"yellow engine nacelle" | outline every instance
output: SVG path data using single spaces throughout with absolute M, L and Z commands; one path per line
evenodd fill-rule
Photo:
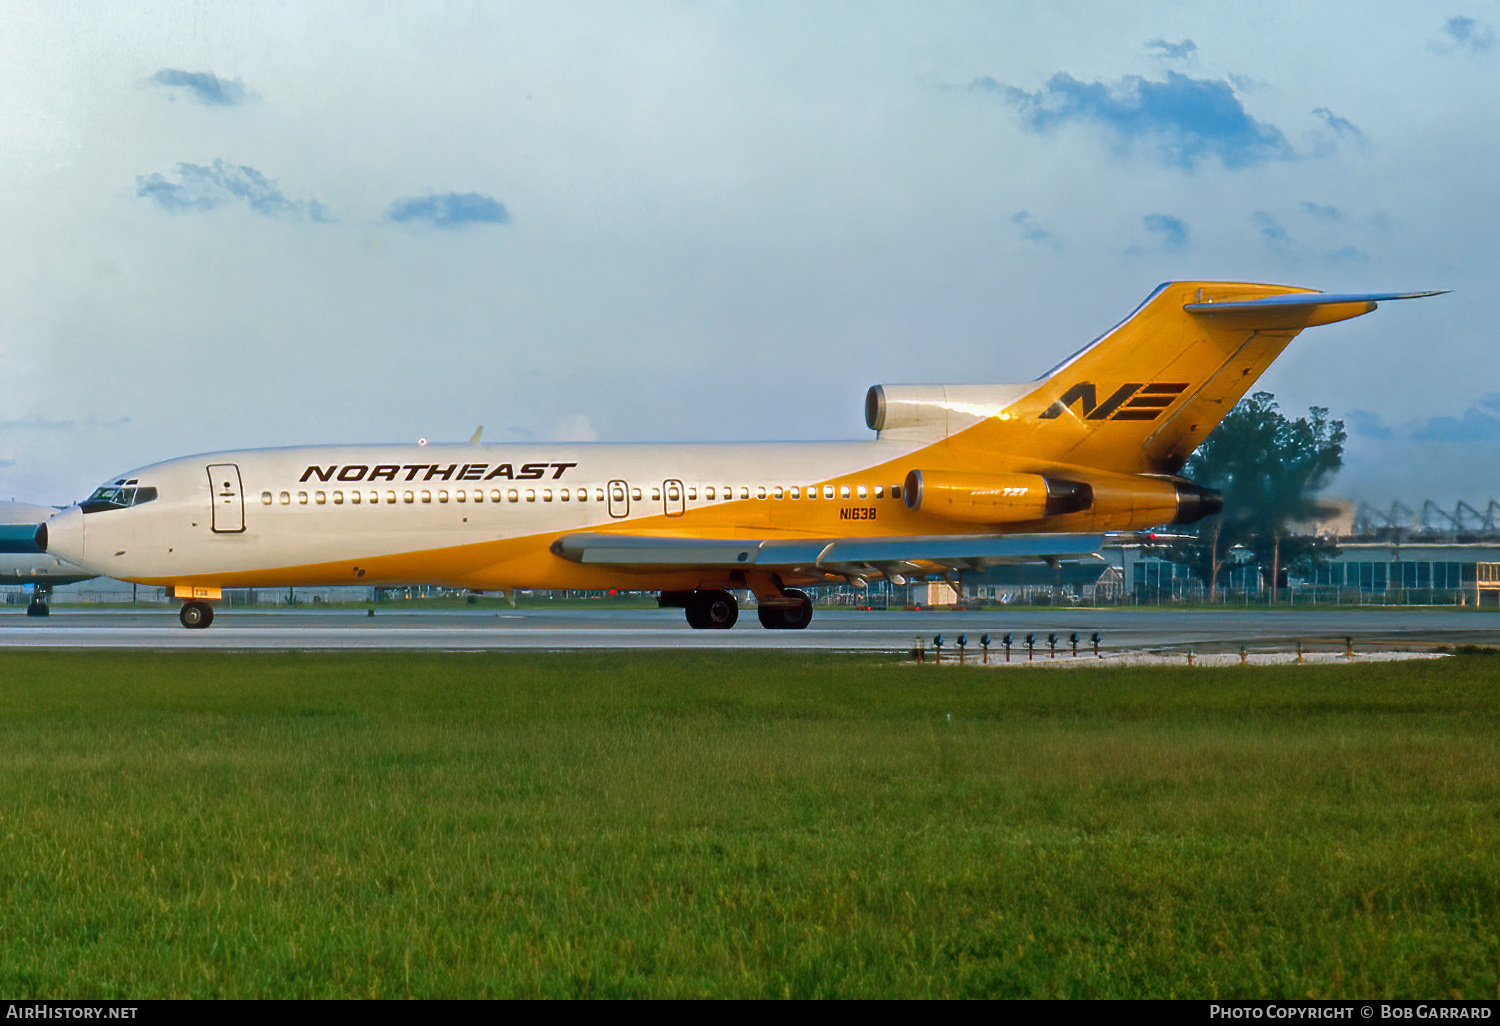
M 908 508 L 952 520 L 989 524 L 1027 521 L 1088 509 L 1092 502 L 1092 489 L 1086 484 L 1025 473 L 977 474 L 942 471 L 913 470 L 906 476 L 902 496 Z
M 1142 529 L 1168 523 L 1187 524 L 1220 511 L 1223 499 L 1215 492 L 1180 478 L 1117 474 L 1077 467 L 1077 478 L 1025 473 L 977 474 L 943 471 L 913 470 L 907 474 L 902 498 L 909 509 L 952 520 L 989 525 L 1028 522 L 1077 513 L 1057 529 L 1078 531 Z

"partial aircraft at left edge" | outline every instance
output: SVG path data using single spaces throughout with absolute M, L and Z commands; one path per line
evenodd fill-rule
M 46 553 L 36 543 L 37 527 L 58 511 L 54 508 L 13 502 L 0 502 L 0 584 L 30 585 L 32 590 L 26 613 L 30 616 L 47 616 L 50 611 L 48 600 L 54 587 L 91 579 L 98 576 Z

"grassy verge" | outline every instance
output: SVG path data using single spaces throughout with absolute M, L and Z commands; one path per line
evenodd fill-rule
M 3 654 L 0 663 L 0 992 L 10 996 L 1229 996 L 1316 995 L 1497 997 L 1500 977 L 1500 657 L 1474 654 L 1443 661 L 1365 666 L 992 673 L 906 666 L 867 658 L 764 653 L 452 654 Z

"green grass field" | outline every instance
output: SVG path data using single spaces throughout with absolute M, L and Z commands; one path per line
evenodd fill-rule
M 0 994 L 7 997 L 868 996 L 1500 996 L 1500 656 L 1330 667 L 991 671 L 844 656 L 639 652 L 594 654 L 0 654 Z

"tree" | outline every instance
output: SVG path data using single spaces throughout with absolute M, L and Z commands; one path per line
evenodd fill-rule
M 1282 567 L 1305 572 L 1338 552 L 1328 539 L 1289 535 L 1289 525 L 1331 514 L 1332 509 L 1316 498 L 1341 466 L 1346 433 L 1342 421 L 1329 420 L 1327 408 L 1311 407 L 1307 417 L 1289 420 L 1281 414 L 1272 394 L 1259 391 L 1237 404 L 1190 458 L 1183 473 L 1196 483 L 1220 491 L 1225 499 L 1222 512 L 1197 524 L 1192 539 L 1174 545 L 1168 557 L 1190 567 L 1209 585 L 1210 601 L 1215 601 L 1219 572 L 1249 563 L 1271 568 L 1272 596 Z

